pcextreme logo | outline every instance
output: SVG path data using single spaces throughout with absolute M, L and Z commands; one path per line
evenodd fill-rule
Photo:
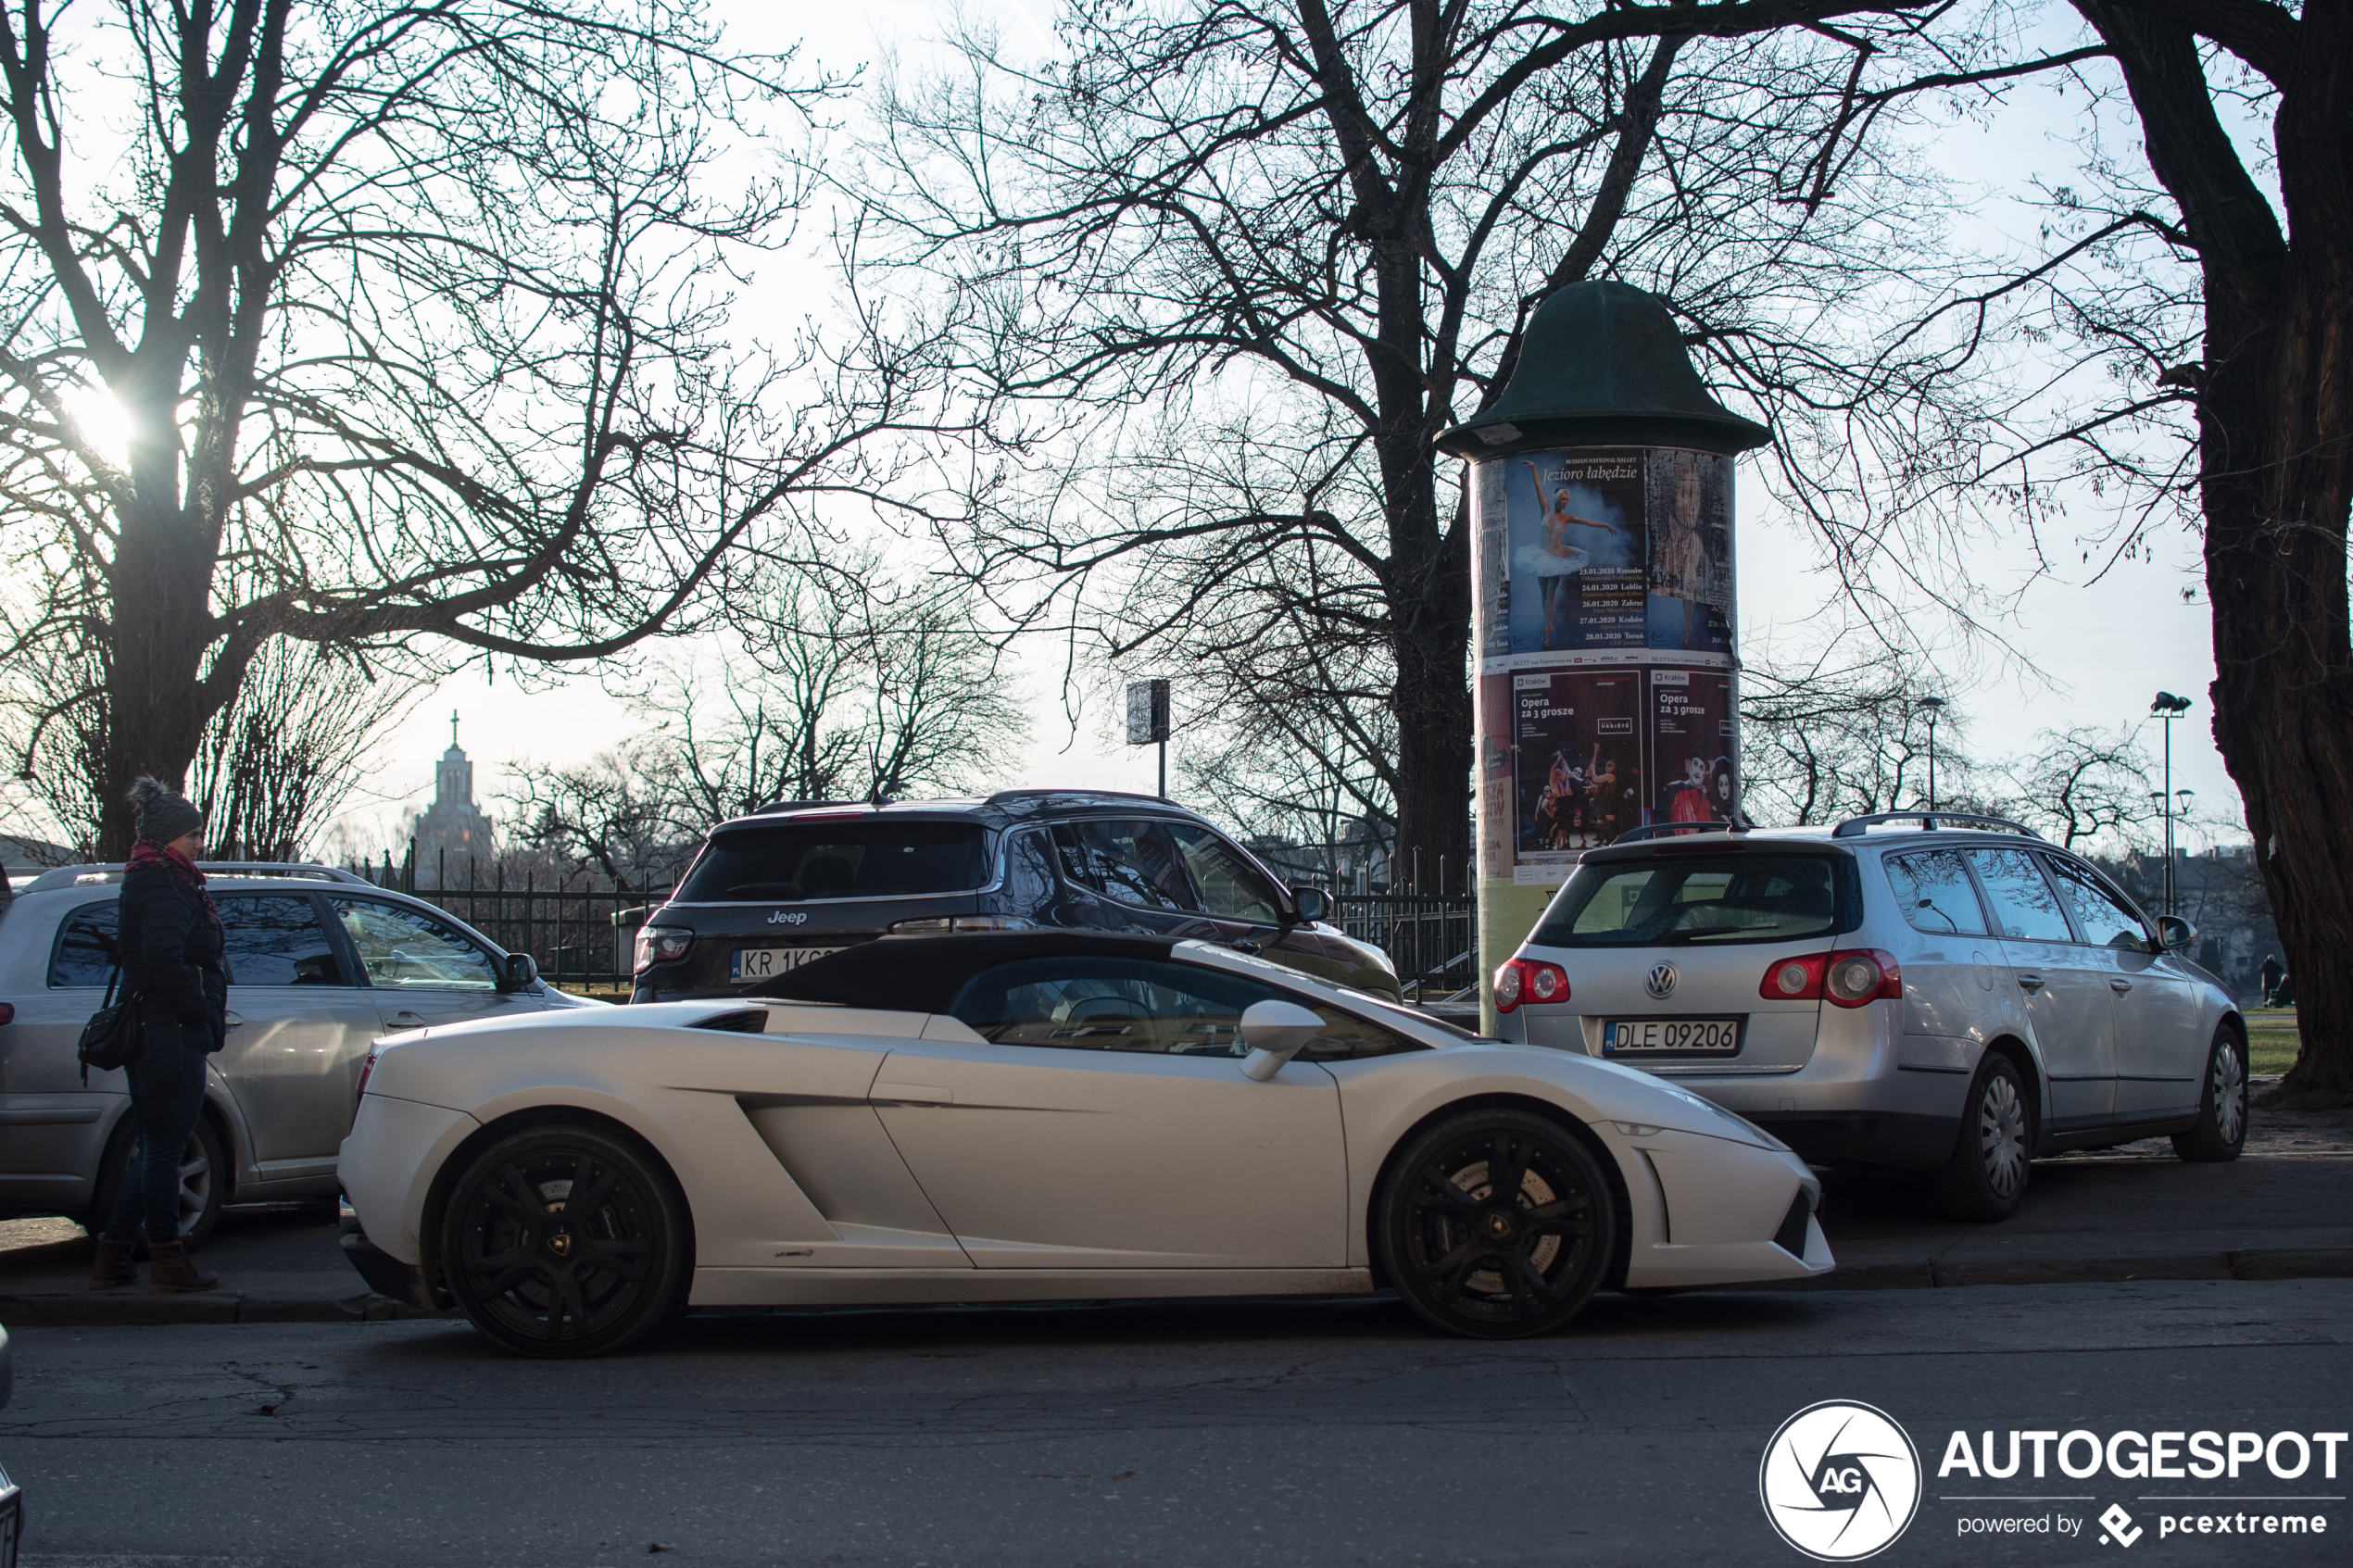
M 1912 1521 L 1920 1500 L 1923 1467 L 1906 1430 L 1884 1412 L 1867 1404 L 1831 1399 L 1809 1406 L 1786 1420 L 1767 1444 L 1759 1473 L 1760 1499 L 1772 1528 L 1793 1549 L 1817 1561 L 1842 1562 L 1869 1558 L 1899 1538 Z

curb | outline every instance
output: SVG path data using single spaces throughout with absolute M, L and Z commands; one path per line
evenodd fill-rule
M 2268 1281 L 2290 1279 L 2353 1277 L 2353 1248 L 2246 1248 L 2234 1250 L 2120 1255 L 2094 1258 L 1936 1259 L 1845 1265 L 1819 1279 L 1771 1282 L 1739 1288 L 1812 1291 L 1947 1288 L 1991 1285 L 2028 1285 L 2222 1280 Z
M 155 1295 L 125 1290 L 117 1292 L 0 1296 L 0 1323 L 12 1328 L 46 1327 L 136 1326 L 181 1323 L 334 1323 L 459 1318 L 463 1315 L 454 1311 L 427 1311 L 381 1295 L 362 1294 L 338 1299 L 233 1295 L 211 1292 L 182 1295 Z
M 1822 1278 L 1705 1288 L 1809 1292 L 1949 1288 L 1994 1285 L 2037 1285 L 2224 1280 L 2268 1281 L 2311 1278 L 2353 1278 L 2353 1248 L 2249 1248 L 2218 1252 L 2160 1253 L 2086 1259 L 1944 1260 L 1932 1258 L 1848 1266 Z M 455 1310 L 429 1311 L 382 1295 L 365 1294 L 334 1299 L 203 1294 L 157 1296 L 126 1291 L 110 1293 L 0 1296 L 0 1323 L 12 1327 L 145 1326 L 175 1323 L 334 1323 L 462 1319 Z

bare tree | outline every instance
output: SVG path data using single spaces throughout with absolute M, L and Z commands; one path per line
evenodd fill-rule
M 6 607 L 0 658 L 57 675 L 9 738 L 21 764 L 63 733 L 92 797 L 71 807 L 109 856 L 128 847 L 127 784 L 142 771 L 179 781 L 273 637 L 420 658 L 441 646 L 518 659 L 598 659 L 683 621 L 738 544 L 785 532 L 810 494 L 872 491 L 863 438 L 910 420 L 919 360 L 831 356 L 808 344 L 736 350 L 728 317 L 743 265 L 783 235 L 802 193 L 761 175 L 712 200 L 710 169 L 824 85 L 789 81 L 787 58 L 726 53 L 696 0 L 245 1 L 227 7 L 131 0 L 61 35 L 62 0 L 31 0 L 0 19 L 0 486 L 9 561 L 38 588 Z
M 985 785 L 1026 736 L 1027 714 L 1006 681 L 997 640 L 977 621 L 970 589 L 932 580 L 893 586 L 874 554 L 852 554 L 824 569 L 786 571 L 774 591 L 736 606 L 735 633 L 704 648 L 704 665 L 661 668 L 630 699 L 648 730 L 619 748 L 573 768 L 522 767 L 508 806 L 509 837 L 617 878 L 678 868 L 709 825 L 780 799 L 873 800 Z
M 2162 818 L 2162 809 L 2153 804 L 2152 761 L 2133 731 L 2077 726 L 2040 734 L 2035 751 L 2000 765 L 1994 771 L 2017 818 L 2071 848 L 2101 834 L 2118 842 L 2145 843 L 2149 825 Z
M 419 691 L 412 683 L 371 671 L 356 660 L 319 647 L 276 640 L 258 652 L 234 701 L 215 717 L 202 737 L 193 771 L 194 799 L 206 817 L 208 849 L 216 859 L 298 859 L 319 831 L 359 781 L 365 757 Z
M 2078 167 L 2036 193 L 2045 214 L 2037 243 L 1985 259 L 1974 279 L 1895 341 L 1943 333 L 1948 368 L 2007 357 L 2031 337 L 2040 359 L 1982 447 L 1919 453 L 1914 531 L 1857 544 L 1856 553 L 1911 572 L 1946 558 L 1957 516 L 1996 511 L 2029 527 L 2045 561 L 2068 481 L 2085 481 L 2108 521 L 2076 543 L 2108 565 L 2140 555 L 2153 530 L 2178 522 L 2201 538 L 2218 673 L 2212 691 L 2215 740 L 2239 788 L 2289 961 L 2300 977 L 2302 1050 L 2283 1088 L 2290 1098 L 2339 1104 L 2353 1100 L 2353 975 L 2341 960 L 2353 942 L 2353 637 L 2348 637 L 2347 536 L 2353 519 L 2353 202 L 2343 171 L 2353 128 L 2353 19 L 2340 4 L 2292 6 L 2271 0 L 2070 0 L 2069 6 L 2013 5 L 1941 14 L 1922 31 L 1926 49 L 1892 49 L 1858 73 L 1816 164 L 1831 168 L 1892 110 L 1927 99 L 1989 107 L 2027 82 L 2063 88 L 2075 116 Z
M 1943 694 L 1919 656 L 1886 650 L 1852 638 L 1835 638 L 1806 657 L 1781 663 L 1752 658 L 1743 674 L 1740 721 L 1743 812 L 1760 824 L 1814 824 L 1875 812 L 1928 807 L 1930 729 L 1920 698 Z M 1968 754 L 1966 725 L 1946 719 L 1936 733 L 1936 803 L 1957 811 L 1982 806 L 1979 770 Z
M 1823 140 L 1853 72 L 1924 6 L 1821 2 L 1612 6 L 1566 13 L 1513 1 L 1176 3 L 1076 7 L 1064 16 L 1059 56 L 1031 71 L 1010 67 L 989 36 L 962 36 L 956 71 L 889 95 L 858 194 L 892 264 L 972 304 L 971 373 L 1048 480 L 963 539 L 964 570 L 1031 624 L 1078 624 L 1107 660 L 1184 661 L 1205 711 L 1254 734 L 1237 710 L 1310 690 L 1323 716 L 1386 745 L 1350 746 L 1396 821 L 1400 851 L 1463 861 L 1469 825 L 1468 529 L 1454 465 L 1433 460 L 1433 437 L 1497 396 L 1516 363 L 1528 308 L 1550 289 L 1592 276 L 1633 280 L 1667 296 L 1721 381 L 1745 389 L 1762 410 L 1845 408 L 1866 395 L 1855 370 L 1912 395 L 1920 345 L 1843 357 L 1826 338 L 1880 316 L 1887 292 L 1906 292 L 1900 210 L 1927 218 L 1871 139 L 1818 174 L 1789 152 Z M 1939 426 L 1931 409 L 1908 427 L 1923 439 Z

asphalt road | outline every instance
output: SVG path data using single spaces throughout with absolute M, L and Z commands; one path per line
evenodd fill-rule
M 2113 1500 L 2137 1516 L 2132 1562 L 2344 1562 L 2353 1513 L 2342 1500 L 2193 1505 L 2325 1514 L 2325 1537 L 2160 1540 L 2148 1495 L 2343 1497 L 2346 1479 L 2212 1484 L 1936 1479 L 1953 1428 L 2346 1430 L 2353 1410 L 2353 1281 L 2309 1279 L 1602 1298 L 1567 1334 L 1491 1345 L 1436 1338 L 1385 1301 L 867 1311 L 692 1320 L 648 1351 L 588 1364 L 515 1361 L 452 1322 L 29 1329 L 19 1334 L 17 1403 L 0 1415 L 0 1458 L 29 1492 L 26 1568 L 422 1564 L 542 1568 L 609 1563 L 991 1565 L 1803 1562 L 1769 1533 L 1756 1493 L 1760 1452 L 1785 1417 L 1823 1399 L 1867 1400 L 1905 1424 L 1927 1468 L 1918 1516 L 1878 1563 L 2112 1562 L 2095 1517 Z M 2074 1517 L 2082 1535 L 1961 1538 L 1963 1517 Z M 1947 1501 L 1986 1494 L 2077 1494 L 2069 1502 Z

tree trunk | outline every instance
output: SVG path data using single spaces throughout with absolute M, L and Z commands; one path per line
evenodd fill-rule
M 2316 278 L 2310 266 L 2296 266 L 2269 330 L 2242 339 L 2240 352 L 2271 367 L 2243 391 L 2223 374 L 2202 403 L 2206 551 L 2218 675 L 2212 688 L 2215 740 L 2244 797 L 2248 824 L 2296 990 L 2301 1050 L 2281 1090 L 2284 1097 L 2314 1105 L 2353 1100 L 2353 655 L 2348 655 L 2347 525 L 2353 490 L 2353 357 L 2345 342 L 2353 321 L 2346 273 Z
M 182 508 L 166 503 L 126 507 L 120 544 L 111 567 L 106 727 L 100 795 L 103 809 L 97 851 L 103 860 L 127 859 L 136 831 L 128 792 L 140 775 L 151 775 L 175 790 L 183 789 L 209 715 L 199 677 L 216 631 L 208 600 L 215 563 L 202 529 Z
M 2353 40 L 2346 6 L 2308 7 L 2294 71 L 2283 84 L 2275 125 L 2285 234 L 2216 117 L 2195 37 L 2187 28 L 2098 0 L 2076 0 L 2115 51 L 2143 127 L 2151 168 L 2176 201 L 2200 257 L 2206 332 L 2198 388 L 2200 483 L 2217 673 L 2212 688 L 2215 741 L 2243 795 L 2250 831 L 2297 995 L 2301 1048 L 2280 1098 L 2316 1105 L 2353 1101 L 2353 644 L 2348 644 L 2347 526 L 2353 497 L 2353 198 L 2341 162 L 2353 135 Z
M 1440 534 L 1433 516 L 1416 551 L 1393 550 L 1388 588 L 1395 671 L 1390 704 L 1397 728 L 1396 785 L 1397 828 L 1391 886 L 1409 886 L 1417 871 L 1422 887 L 1436 891 L 1441 872 L 1449 891 L 1467 890 L 1470 884 L 1470 832 L 1473 710 L 1468 673 L 1470 604 L 1467 526 L 1458 507 L 1455 525 Z M 1434 511 L 1434 497 L 1425 489 L 1423 503 Z

